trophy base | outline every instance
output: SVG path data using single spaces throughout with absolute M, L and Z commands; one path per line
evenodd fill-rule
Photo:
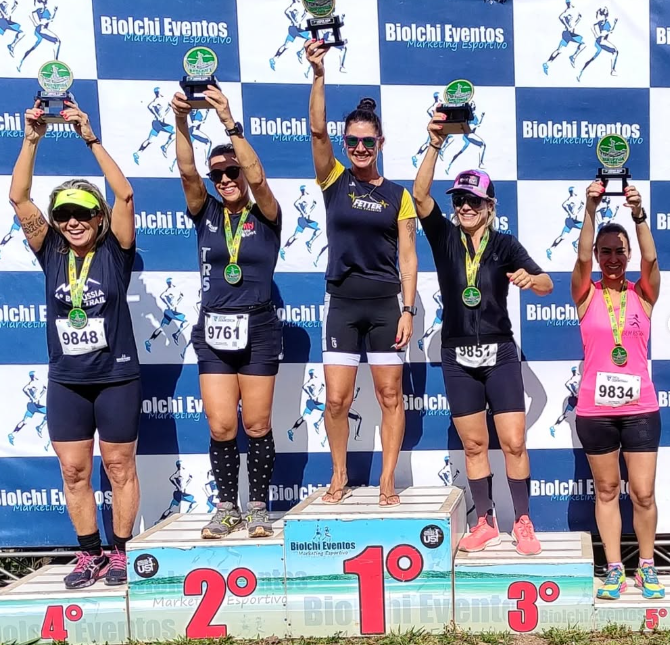
M 475 117 L 470 103 L 458 106 L 454 106 L 442 105 L 436 108 L 436 112 L 446 115 L 446 121 L 442 121 L 442 134 L 450 135 L 463 134 L 467 134 L 471 133 L 469 122 Z
M 219 87 L 217 79 L 213 76 L 184 76 L 180 82 L 181 87 L 191 108 L 196 109 L 213 109 L 212 105 L 208 103 L 204 95 L 209 85 Z
M 602 195 L 615 196 L 625 196 L 625 190 L 628 186 L 628 182 L 627 180 L 631 178 L 630 172 L 628 168 L 599 168 L 597 174 L 596 179 L 602 181 L 605 187 L 605 191 Z M 614 182 L 614 186 L 610 189 L 610 182 Z
M 342 47 L 345 43 L 341 36 L 340 31 L 344 24 L 340 16 L 332 16 L 324 18 L 312 18 L 307 20 L 307 28 L 311 33 L 314 40 L 324 40 L 324 47 Z
M 69 107 L 64 102 L 76 103 L 74 96 L 69 92 L 59 92 L 41 91 L 36 94 L 35 99 L 40 101 L 40 106 L 44 113 L 41 118 L 45 123 L 67 123 L 60 113 Z

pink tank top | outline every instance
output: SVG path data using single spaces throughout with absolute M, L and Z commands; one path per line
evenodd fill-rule
M 622 338 L 622 343 L 628 354 L 627 364 L 618 367 L 611 359 L 611 352 L 615 344 L 601 282 L 595 283 L 595 292 L 580 325 L 584 354 L 584 362 L 576 412 L 580 416 L 606 416 L 644 414 L 658 410 L 659 406 L 654 387 L 649 374 L 648 361 L 648 346 L 651 322 L 643 308 L 633 282 L 628 281 L 626 315 L 626 321 Z M 615 304 L 614 309 L 617 320 L 619 315 L 619 306 Z M 635 400 L 638 392 L 640 397 Z

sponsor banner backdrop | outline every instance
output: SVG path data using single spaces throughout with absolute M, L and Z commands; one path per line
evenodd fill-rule
M 143 393 L 138 465 L 143 493 L 136 533 L 176 512 L 211 512 L 218 499 L 207 456 L 209 437 L 191 334 L 200 314 L 202 281 L 210 266 L 198 255 L 194 228 L 188 215 L 175 157 L 175 120 L 169 103 L 184 75 L 183 57 L 191 47 L 209 46 L 219 58 L 215 77 L 260 159 L 284 216 L 272 298 L 283 323 L 284 355 L 276 385 L 273 424 L 278 459 L 269 497 L 272 510 L 287 510 L 330 479 L 331 465 L 324 420 L 326 393 L 321 351 L 328 241 L 323 195 L 314 179 L 308 109 L 312 72 L 304 54 L 308 15 L 301 0 L 150 1 L 146 0 L 0 0 L 0 293 L 0 405 L 0 547 L 75 546 L 56 457 L 50 442 L 44 279 L 8 202 L 11 175 L 24 135 L 23 113 L 34 104 L 39 67 L 55 59 L 71 66 L 74 80 L 71 90 L 98 135 L 134 187 L 137 257 L 128 295 L 142 372 Z M 374 98 L 383 125 L 382 172 L 410 190 L 428 147 L 426 127 L 448 83 L 463 75 L 475 84 L 474 114 L 469 135 L 450 136 L 439 153 L 432 193 L 446 218 L 453 214 L 448 190 L 460 170 L 487 169 L 496 184 L 498 232 L 516 236 L 555 283 L 553 293 L 543 298 L 511 286 L 507 305 L 523 363 L 533 518 L 538 530 L 595 530 L 593 481 L 574 427 L 584 355 L 569 283 L 585 208 L 585 190 L 599 168 L 595 145 L 604 133 L 616 132 L 629 139 L 631 182 L 640 190 L 655 238 L 662 275 L 662 294 L 653 314 L 649 364 L 665 425 L 670 422 L 670 323 L 670 202 L 667 113 L 670 108 L 670 9 L 663 0 L 603 3 L 598 0 L 453 0 L 447 4 L 425 0 L 337 0 L 345 43 L 325 56 L 328 129 L 336 157 L 348 164 L 343 144 L 345 118 L 364 96 Z M 406 426 L 396 479 L 399 485 L 467 486 L 463 447 L 453 425 L 440 365 L 441 331 L 445 315 L 430 248 L 419 223 L 417 234 L 419 265 L 417 315 L 402 377 Z M 45 214 L 52 189 L 69 179 L 83 176 L 111 195 L 96 160 L 70 124 L 52 124 L 38 149 L 31 198 Z M 349 415 L 349 478 L 354 485 L 377 485 L 381 468 L 381 415 L 369 366 L 363 355 Z M 211 148 L 230 142 L 214 110 L 192 110 L 188 121 L 198 172 L 205 178 Z M 488 416 L 498 518 L 504 530 L 512 528 L 513 512 L 493 418 Z M 612 222 L 623 224 L 632 242 L 630 280 L 639 277 L 640 253 L 624 198 L 612 196 L 598 206 L 596 227 Z M 111 539 L 110 491 L 95 444 L 94 485 L 105 539 Z M 241 502 L 247 502 L 246 437 L 240 421 Z M 657 485 L 665 484 L 670 435 L 663 427 Z M 632 531 L 626 471 L 621 467 L 625 531 Z M 659 532 L 670 531 L 668 500 L 659 495 Z

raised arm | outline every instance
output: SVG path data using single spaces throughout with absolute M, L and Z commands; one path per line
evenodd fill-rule
M 31 192 L 35 161 L 39 140 L 45 135 L 47 126 L 41 119 L 43 112 L 40 108 L 40 102 L 36 101 L 35 106 L 25 112 L 24 141 L 13 170 L 9 196 L 10 201 L 18 218 L 29 246 L 35 252 L 40 250 L 49 229 L 48 225 L 41 211 L 31 200 Z
M 305 46 L 306 56 L 313 69 L 313 82 L 310 95 L 309 112 L 313 159 L 317 180 L 321 185 L 325 182 L 335 167 L 336 162 L 331 141 L 327 129 L 325 97 L 325 69 L 323 60 L 329 49 L 321 46 L 324 42 L 313 39 L 306 42 Z
M 623 206 L 631 209 L 631 214 L 636 226 L 636 233 L 641 255 L 641 275 L 637 284 L 642 295 L 652 306 L 658 301 L 661 277 L 654 240 L 650 229 L 646 221 L 646 213 L 643 213 L 641 196 L 634 186 L 629 186 L 625 189 L 626 201 Z
M 442 134 L 440 121 L 446 119 L 446 115 L 440 113 L 435 111 L 433 117 L 427 127 L 430 141 L 429 146 L 426 151 L 413 185 L 413 197 L 415 201 L 418 216 L 422 219 L 428 216 L 432 211 L 434 207 L 434 201 L 430 194 L 431 187 L 433 182 L 435 169 L 438 155 L 443 145 L 447 135 Z
M 577 258 L 571 279 L 571 295 L 578 308 L 585 303 L 591 291 L 592 285 L 592 274 L 593 250 L 595 231 L 595 218 L 596 210 L 601 201 L 605 188 L 602 182 L 596 181 L 588 186 L 585 214 L 579 238 Z
M 135 239 L 134 202 L 132 187 L 119 167 L 103 146 L 93 131 L 91 127 L 88 115 L 73 104 L 67 103 L 70 107 L 64 111 L 64 118 L 73 125 L 76 132 L 91 150 L 102 172 L 114 195 L 114 203 L 112 208 L 111 229 L 122 248 L 127 249 L 132 247 Z
M 192 107 L 187 103 L 186 96 L 178 91 L 174 96 L 171 103 L 172 109 L 175 116 L 176 130 L 176 157 L 184 194 L 189 212 L 194 215 L 200 212 L 207 198 L 207 191 L 203 180 L 198 173 L 191 139 L 188 127 L 188 116 Z
M 254 199 L 264 216 L 271 221 L 276 221 L 279 213 L 279 206 L 269 185 L 262 165 L 251 144 L 240 134 L 233 134 L 230 138 L 237 159 L 248 184 Z M 208 103 L 215 109 L 221 122 L 228 131 L 236 126 L 232 115 L 227 97 L 216 86 L 209 85 L 204 95 Z

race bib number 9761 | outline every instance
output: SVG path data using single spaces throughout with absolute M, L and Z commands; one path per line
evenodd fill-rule
M 248 322 L 249 318 L 248 314 L 226 315 L 207 313 L 205 323 L 205 332 L 206 342 L 215 349 L 225 351 L 243 350 L 247 347 L 248 339 Z

